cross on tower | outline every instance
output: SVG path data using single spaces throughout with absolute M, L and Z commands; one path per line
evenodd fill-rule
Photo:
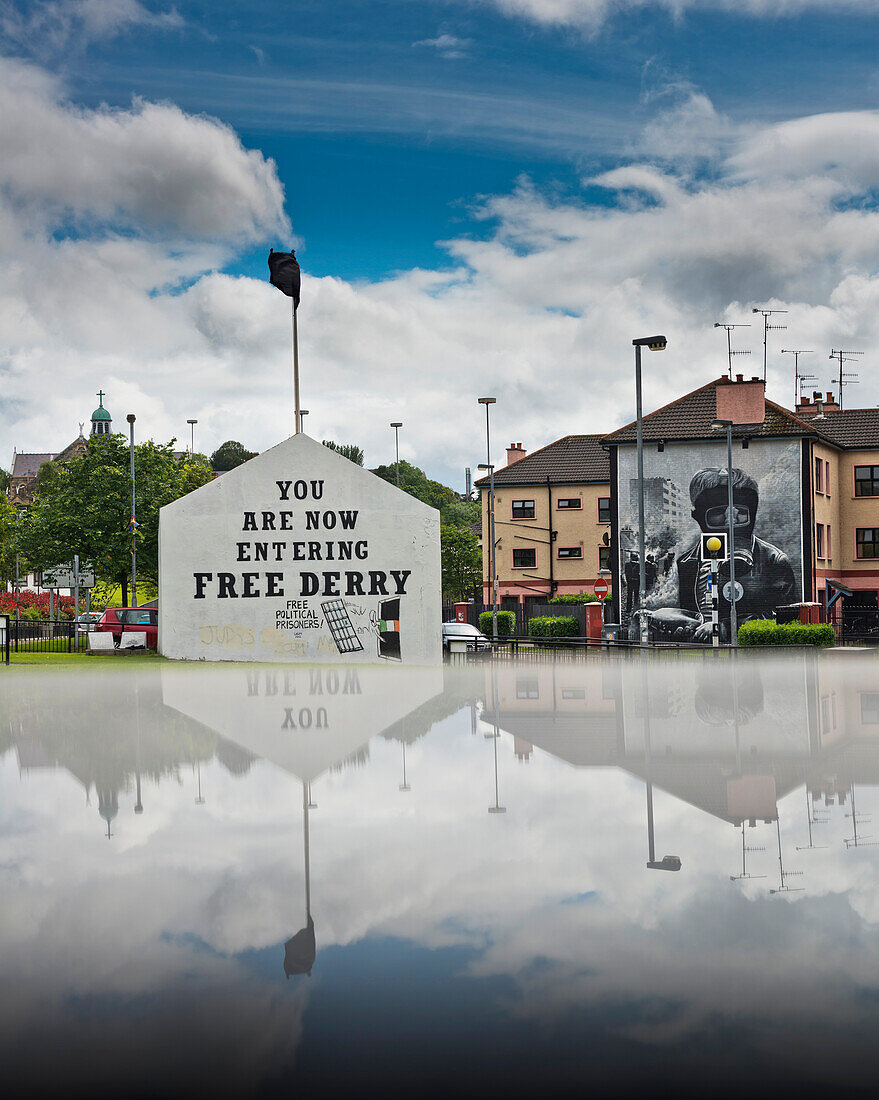
M 102 406 L 102 400 L 105 395 L 104 391 L 100 390 L 102 391 L 98 391 L 97 395 L 99 398 L 99 405 Z

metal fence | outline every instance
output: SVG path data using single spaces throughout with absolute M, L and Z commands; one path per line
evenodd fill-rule
M 9 627 L 10 619 L 8 615 L 0 616 L 0 662 L 7 665 L 10 663 L 10 634 Z
M 545 616 L 570 616 L 577 619 L 581 636 L 585 635 L 585 625 L 586 613 L 584 605 L 570 604 L 562 604 L 552 605 L 534 600 L 528 600 L 523 604 L 517 604 L 509 606 L 498 605 L 498 612 L 513 612 L 517 618 L 513 634 L 524 638 L 528 633 L 528 619 Z M 478 602 L 466 603 L 468 623 L 478 628 L 480 614 L 492 611 L 492 605 Z M 442 613 L 443 621 L 448 622 L 455 619 L 456 605 L 443 605 Z M 603 609 L 606 615 L 608 611 L 608 604 L 604 602 Z
M 8 619 L 6 633 L 8 650 L 14 653 L 29 653 L 72 652 L 79 648 L 85 648 L 86 640 L 86 624 L 75 624 L 72 620 L 35 621 Z
M 831 620 L 839 640 L 844 643 L 879 644 L 879 607 L 859 607 L 847 606 L 841 601 L 832 609 Z

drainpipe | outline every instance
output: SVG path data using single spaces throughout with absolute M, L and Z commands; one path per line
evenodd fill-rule
M 551 481 L 547 476 L 548 508 L 549 553 L 549 572 L 550 598 L 555 595 L 553 544 L 552 498 L 551 491 Z

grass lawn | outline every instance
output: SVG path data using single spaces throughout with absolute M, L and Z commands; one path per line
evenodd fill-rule
M 10 657 L 10 665 L 29 665 L 43 668 L 76 665 L 92 668 L 101 667 L 108 664 L 128 666 L 132 663 L 154 662 L 165 660 L 153 650 L 142 652 L 132 650 L 114 654 L 110 653 L 90 655 L 85 650 L 78 652 L 11 652 Z

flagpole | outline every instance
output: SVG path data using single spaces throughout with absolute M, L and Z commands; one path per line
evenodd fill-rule
M 299 434 L 301 430 L 299 379 L 298 346 L 298 331 L 296 301 L 293 298 L 292 303 L 293 349 L 293 370 L 295 413 L 295 430 L 294 434 Z

